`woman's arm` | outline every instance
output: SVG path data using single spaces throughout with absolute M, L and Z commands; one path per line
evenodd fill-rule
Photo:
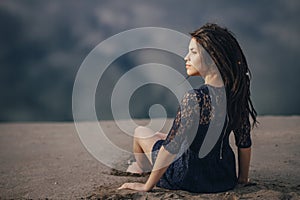
M 238 177 L 238 183 L 242 183 L 243 184 L 248 183 L 248 178 L 249 170 L 251 155 L 251 147 L 247 148 L 238 148 L 238 172 L 239 170 Z
M 145 185 L 147 189 L 151 190 L 156 184 L 165 172 L 174 159 L 176 155 L 170 153 L 162 146 L 159 151 L 156 161 L 154 165 L 151 173 Z
M 153 188 L 165 172 L 174 159 L 176 155 L 170 153 L 162 146 L 160 149 L 156 160 L 151 173 L 146 183 L 145 184 L 139 183 L 125 183 L 118 189 L 130 189 L 140 191 L 149 191 L 153 189 Z

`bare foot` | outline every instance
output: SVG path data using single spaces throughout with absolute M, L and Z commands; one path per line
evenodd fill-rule
M 132 162 L 132 164 L 128 166 L 127 170 L 125 171 L 127 172 L 139 174 L 142 174 L 143 172 L 143 171 L 139 166 L 137 163 L 138 162 Z

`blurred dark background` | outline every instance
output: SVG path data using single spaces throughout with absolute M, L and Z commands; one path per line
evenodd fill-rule
M 0 2 L 0 88 L 1 92 L 0 105 L 0 121 L 72 121 L 72 89 L 76 74 L 81 64 L 90 51 L 102 41 L 115 34 L 129 29 L 148 26 L 163 27 L 176 30 L 184 33 L 188 33 L 198 28 L 207 22 L 213 22 L 225 26 L 234 32 L 246 56 L 253 76 L 251 91 L 253 100 L 259 115 L 300 115 L 300 95 L 298 91 L 299 84 L 300 64 L 299 60 L 300 52 L 300 24 L 300 0 L 279 0 L 267 1 L 263 0 L 243 1 L 218 1 L 198 0 L 182 1 L 167 0 L 161 1 L 157 0 L 145 1 L 135 0 L 107 1 L 103 0 L 97 1 L 46 0 L 24 1 L 9 0 Z M 116 60 L 110 69 L 106 71 L 106 77 L 115 83 L 121 75 L 134 66 L 149 62 L 156 62 L 180 68 L 179 72 L 184 73 L 184 62 L 179 58 L 169 53 L 152 50 L 133 52 L 123 56 Z M 168 116 L 172 117 L 177 107 L 174 95 L 165 88 L 154 85 L 148 85 L 136 92 L 133 98 L 136 105 L 143 105 L 131 111 L 132 116 L 138 118 L 144 118 L 148 116 L 149 104 L 167 102 L 165 106 L 168 112 Z M 103 115 L 99 119 L 111 119 L 109 100 L 112 88 L 99 86 L 99 94 L 97 94 L 97 110 L 103 110 L 107 113 Z M 146 102 L 139 94 L 143 95 L 142 89 L 156 98 L 150 102 Z

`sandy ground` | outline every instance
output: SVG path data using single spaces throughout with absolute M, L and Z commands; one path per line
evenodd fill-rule
M 148 177 L 137 177 L 114 174 L 111 169 L 94 158 L 85 148 L 80 140 L 73 123 L 0 123 L 0 199 L 26 199 L 31 198 L 36 199 L 40 198 L 59 199 L 77 199 L 81 198 L 88 199 L 300 199 L 300 122 L 300 116 L 281 117 L 259 116 L 260 124 L 259 128 L 254 129 L 252 136 L 253 142 L 253 149 L 250 173 L 251 184 L 224 193 L 210 194 L 196 194 L 183 191 L 173 191 L 157 188 L 150 192 L 137 192 L 129 190 L 116 191 L 116 188 L 126 181 L 145 181 Z M 109 137 L 112 142 L 125 149 L 131 149 L 132 138 L 125 136 L 112 121 L 105 121 L 100 124 L 110 133 Z M 121 160 L 120 163 L 126 163 L 126 160 Z M 140 124 L 147 123 L 143 119 Z M 232 139 L 232 146 L 235 146 Z

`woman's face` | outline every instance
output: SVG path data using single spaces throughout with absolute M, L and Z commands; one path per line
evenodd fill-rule
M 189 49 L 188 53 L 185 57 L 184 59 L 186 62 L 186 66 L 187 74 L 190 76 L 201 76 L 201 58 L 200 53 L 196 39 L 192 38 L 189 44 Z

